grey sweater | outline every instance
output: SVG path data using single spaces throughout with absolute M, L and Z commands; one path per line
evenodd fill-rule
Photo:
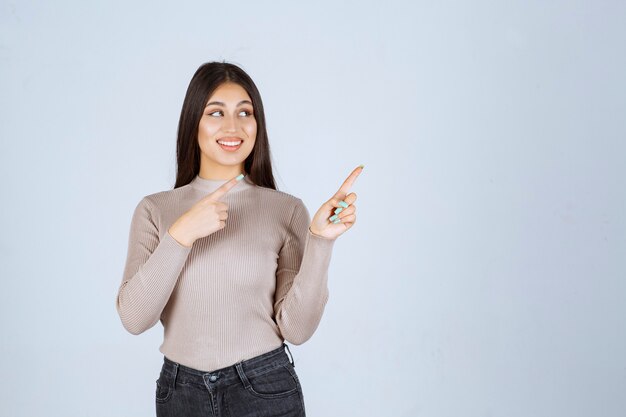
M 302 200 L 284 192 L 257 186 L 245 177 L 219 200 L 228 204 L 228 218 L 223 229 L 198 240 L 189 248 L 176 241 L 168 232 L 169 227 L 196 202 L 222 185 L 227 180 L 209 180 L 196 176 L 191 183 L 175 189 L 145 196 L 136 206 L 131 222 L 126 263 L 116 302 L 117 310 L 125 328 L 132 334 L 139 334 L 152 327 L 160 320 L 164 329 L 164 339 L 159 350 L 171 360 L 199 370 L 212 371 L 275 349 L 285 340 L 296 345 L 304 343 L 310 338 L 318 326 L 328 299 L 328 269 L 335 240 L 313 234 L 309 229 L 310 216 Z

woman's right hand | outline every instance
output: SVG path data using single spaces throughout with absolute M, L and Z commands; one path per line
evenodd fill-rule
M 223 196 L 240 181 L 235 177 L 225 183 L 213 192 L 204 197 L 196 203 L 170 226 L 169 232 L 172 237 L 181 244 L 187 247 L 191 247 L 196 240 L 209 235 L 225 227 L 225 222 L 228 216 L 228 205 L 218 200 Z

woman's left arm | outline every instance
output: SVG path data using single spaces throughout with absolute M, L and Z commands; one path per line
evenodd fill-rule
M 348 194 L 350 188 L 364 167 L 358 166 L 331 199 L 324 203 L 316 213 L 312 222 L 303 200 L 297 199 L 285 240 L 278 257 L 274 311 L 277 324 L 284 338 L 295 345 L 302 344 L 312 336 L 318 326 L 328 299 L 328 272 L 333 246 L 336 238 L 352 227 L 356 220 L 354 201 L 356 201 L 356 194 L 352 193 Z

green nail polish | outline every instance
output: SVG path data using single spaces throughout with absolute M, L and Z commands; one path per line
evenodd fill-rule
M 336 214 L 332 216 L 329 219 L 329 221 L 333 222 L 334 220 L 338 218 L 338 215 Z
M 334 213 L 336 214 L 340 213 L 343 209 L 343 207 L 339 207 L 335 209 Z
M 244 174 L 239 174 L 236 178 L 237 181 L 240 181 L 244 176 Z
M 344 201 L 343 200 L 338 203 L 338 204 L 344 208 L 347 208 L 348 206 L 348 204 Z
M 338 218 L 334 220 L 333 223 L 336 224 L 340 222 L 340 219 Z

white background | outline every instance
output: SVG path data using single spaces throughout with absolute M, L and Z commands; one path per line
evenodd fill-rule
M 366 167 L 352 190 L 358 194 L 358 223 L 336 242 L 329 274 L 330 299 L 318 331 L 305 345 L 292 346 L 309 416 L 521 416 L 626 416 L 626 64 L 626 3 L 619 1 L 320 1 L 158 2 L 0 1 L 0 173 L 2 180 L 0 255 L 1 284 L 0 409 L 1 416 L 153 416 L 154 392 L 161 361 L 162 324 L 136 337 L 124 331 L 114 306 L 122 275 L 132 210 L 144 195 L 169 189 L 174 185 L 176 128 L 186 88 L 198 65 L 213 60 L 236 63 L 253 77 L 263 98 L 278 189 L 302 198 L 312 214 L 334 192 L 352 169 L 362 162 Z

